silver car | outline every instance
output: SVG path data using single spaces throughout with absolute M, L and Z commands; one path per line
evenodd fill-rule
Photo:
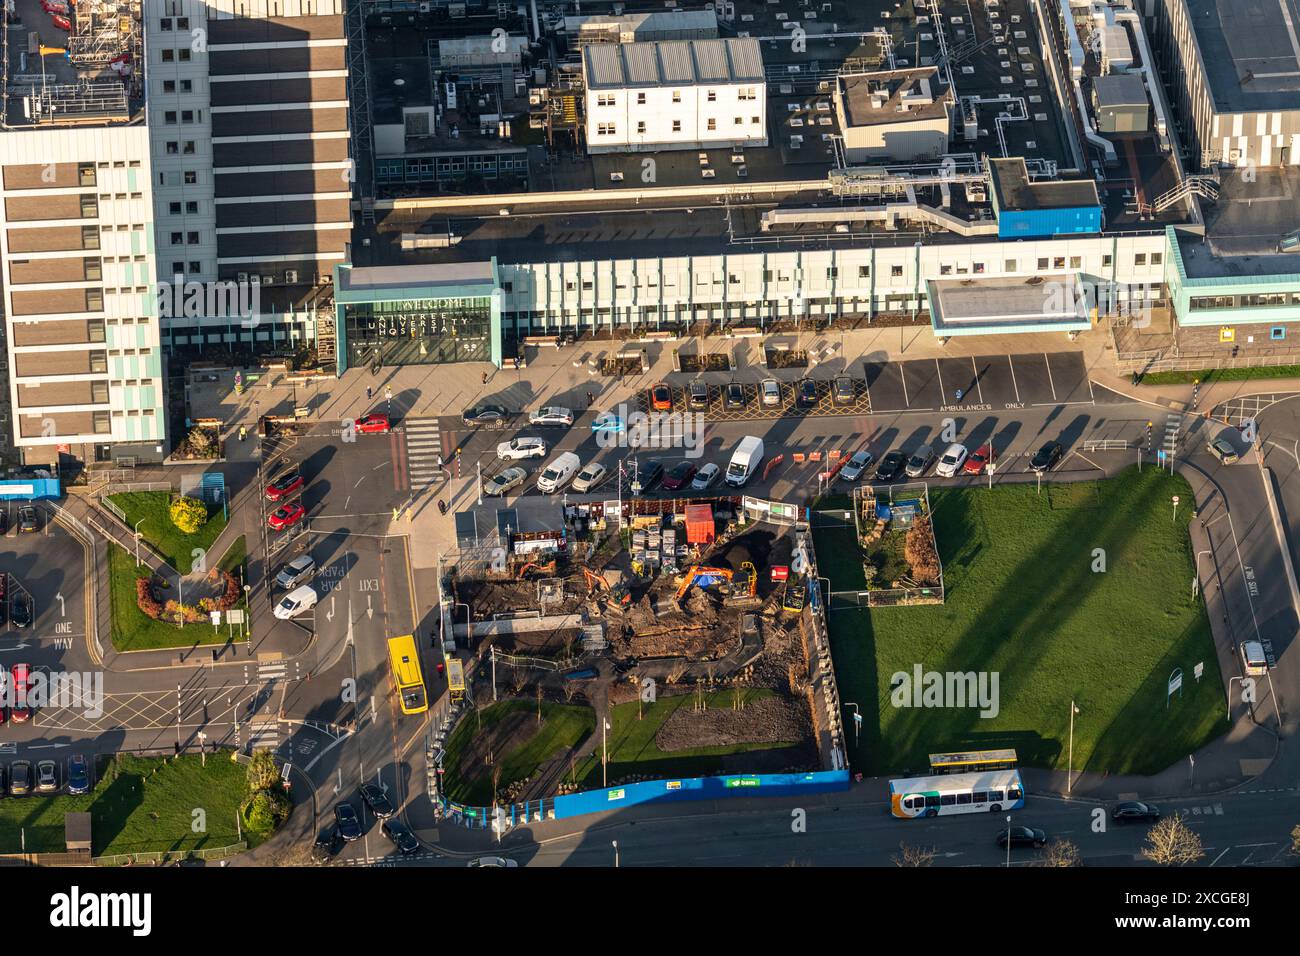
M 545 406 L 530 414 L 529 421 L 533 425 L 566 427 L 573 425 L 574 417 L 572 410 L 561 406 Z
M 874 458 L 870 452 L 863 450 L 857 452 L 844 464 L 839 473 L 840 479 L 849 482 L 854 482 L 859 480 L 868 466 L 873 462 Z
M 571 487 L 574 492 L 581 493 L 589 492 L 601 485 L 607 476 L 608 470 L 604 465 L 594 462 L 585 466 L 575 478 Z
M 37 780 L 36 791 L 42 793 L 53 793 L 58 791 L 59 785 L 57 764 L 51 760 L 42 760 L 37 763 L 36 772 Z
M 905 473 L 908 477 L 915 478 L 921 477 L 933 462 L 935 455 L 932 447 L 928 444 L 924 444 L 916 450 L 906 463 Z
M 526 470 L 520 467 L 510 467 L 484 481 L 483 491 L 485 495 L 495 497 L 504 495 L 521 485 L 527 477 Z
M 304 554 L 282 566 L 277 575 L 274 582 L 277 587 L 286 590 L 291 590 L 308 581 L 313 577 L 316 571 L 316 565 L 314 560 L 310 555 Z

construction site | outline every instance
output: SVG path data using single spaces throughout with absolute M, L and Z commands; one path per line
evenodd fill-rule
M 7 127 L 126 123 L 138 119 L 144 106 L 144 29 L 141 0 L 79 0 L 75 5 L 67 0 L 8 0 L 4 8 L 3 55 L 5 73 L 3 117 Z
M 586 704 L 617 727 L 627 707 L 633 721 L 653 724 L 651 739 L 623 763 L 621 779 L 737 769 L 790 772 L 832 768 L 836 734 L 827 726 L 824 696 L 834 682 L 828 659 L 819 654 L 806 578 L 808 537 L 801 525 L 754 518 L 737 498 L 707 500 L 628 502 L 621 531 L 597 503 L 567 508 L 564 531 L 507 534 L 491 545 L 460 553 L 454 565 L 443 569 L 447 602 L 458 608 L 453 640 L 470 676 L 470 694 L 475 702 L 536 701 L 540 732 L 543 704 Z M 590 740 L 567 755 L 555 755 L 521 790 L 530 797 L 591 781 L 580 760 L 592 750 Z M 654 513 L 637 514 L 638 506 L 651 506 Z

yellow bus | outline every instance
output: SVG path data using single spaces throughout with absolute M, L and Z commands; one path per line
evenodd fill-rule
M 1001 770 L 1011 770 L 1016 768 L 1018 761 L 1016 751 L 1012 749 L 935 754 L 929 754 L 929 763 L 933 773 L 974 773 Z
M 388 647 L 393 679 L 399 693 L 402 714 L 412 715 L 428 711 L 427 693 L 423 680 L 416 646 L 413 634 L 388 639 Z

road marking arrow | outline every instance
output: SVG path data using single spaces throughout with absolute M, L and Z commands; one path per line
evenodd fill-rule
M 64 597 L 61 592 L 56 593 L 56 598 L 59 602 L 61 607 L 61 617 L 66 617 L 66 606 Z
M 368 619 L 373 619 L 374 610 L 372 602 L 372 598 L 369 594 L 367 597 L 368 606 L 367 609 L 367 615 Z
M 335 597 L 331 595 L 330 610 L 326 615 L 327 621 L 331 622 L 335 613 Z
M 21 650 L 30 646 L 25 643 L 20 643 L 10 647 L 6 647 L 0 648 L 0 651 L 5 651 L 3 652 Z

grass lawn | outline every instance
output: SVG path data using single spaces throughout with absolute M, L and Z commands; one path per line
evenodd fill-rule
M 1222 679 L 1203 606 L 1189 594 L 1194 569 L 1187 531 L 1192 494 L 1185 480 L 1152 468 L 1130 469 L 1111 480 L 1045 485 L 1040 498 L 1032 484 L 932 489 L 932 505 L 949 600 L 940 606 L 834 610 L 828 619 L 841 698 L 862 704 L 863 732 L 851 762 L 864 772 L 925 771 L 928 753 L 1013 746 L 1026 766 L 1066 767 L 1071 698 L 1080 709 L 1074 728 L 1074 767 L 1100 773 L 1154 773 L 1224 732 Z M 911 675 L 918 662 L 926 671 L 998 673 L 1000 710 L 996 717 L 980 718 L 978 709 L 894 707 L 890 680 L 897 671 Z M 1165 686 L 1174 666 L 1184 671 L 1183 697 L 1173 697 L 1166 713 Z M 1093 571 L 1097 548 L 1104 550 L 1105 572 Z M 827 543 L 817 530 L 818 557 L 839 543 Z M 1174 522 L 1170 498 L 1176 493 L 1183 501 Z M 1196 663 L 1206 665 L 1201 681 L 1192 678 Z
M 655 737 L 660 728 L 679 707 L 691 708 L 695 696 L 689 693 L 677 696 L 660 697 L 652 704 L 639 705 L 636 701 L 612 706 L 612 729 L 608 732 L 608 776 L 611 781 L 632 774 L 640 774 L 656 778 L 708 776 L 724 772 L 723 757 L 737 753 L 794 746 L 798 741 L 739 744 L 734 746 L 710 746 L 663 752 L 656 746 Z M 587 789 L 600 787 L 602 780 L 599 743 L 595 752 L 577 766 L 576 775 L 581 786 Z M 728 689 L 706 695 L 709 708 L 731 709 L 735 691 Z M 744 690 L 744 698 L 749 704 L 770 696 L 771 690 L 755 688 Z M 642 718 L 638 719 L 638 706 L 643 707 Z
M 529 777 L 547 760 L 575 746 L 592 733 L 595 725 L 594 713 L 589 707 L 543 702 L 541 727 L 536 723 L 537 703 L 525 701 L 503 701 L 486 707 L 478 715 L 470 714 L 462 719 L 448 743 L 444 763 L 449 798 L 455 802 L 478 806 L 490 805 L 492 801 L 492 768 L 484 762 L 486 742 L 493 738 L 493 732 L 507 716 L 517 714 L 518 733 L 510 735 L 506 752 L 494 754 L 495 765 L 501 768 L 500 786 L 504 788 L 513 782 Z
M 123 511 L 127 525 L 134 529 L 139 521 L 139 530 L 144 540 L 154 547 L 168 563 L 183 575 L 191 572 L 194 549 L 208 550 L 226 525 L 226 519 L 220 509 L 210 511 L 208 521 L 194 535 L 186 535 L 172 523 L 168 512 L 171 496 L 168 491 L 122 493 L 109 496 L 109 500 Z
M 1196 382 L 1206 385 L 1218 382 L 1274 378 L 1300 378 L 1300 365 L 1280 365 L 1276 366 L 1244 367 L 1195 371 L 1173 371 L 1148 373 L 1141 377 L 1140 384 L 1155 385 L 1192 384 Z
M 246 769 L 223 753 L 209 756 L 205 768 L 196 754 L 169 760 L 118 755 L 114 760 L 100 761 L 94 789 L 88 795 L 33 796 L 0 800 L 0 853 L 20 853 L 24 834 L 27 852 L 60 852 L 64 850 L 64 813 L 89 811 L 93 817 L 93 855 L 102 855 L 220 848 L 239 842 L 235 816 L 246 791 Z M 206 832 L 195 833 L 192 828 L 196 808 L 204 811 Z
M 111 641 L 118 652 L 161 648 L 188 647 L 198 644 L 222 644 L 228 639 L 225 627 L 216 630 L 209 624 L 189 624 L 179 628 L 172 624 L 152 619 L 139 610 L 136 601 L 135 579 L 151 574 L 146 565 L 136 569 L 134 556 L 115 544 L 110 543 L 108 547 L 111 607 Z

